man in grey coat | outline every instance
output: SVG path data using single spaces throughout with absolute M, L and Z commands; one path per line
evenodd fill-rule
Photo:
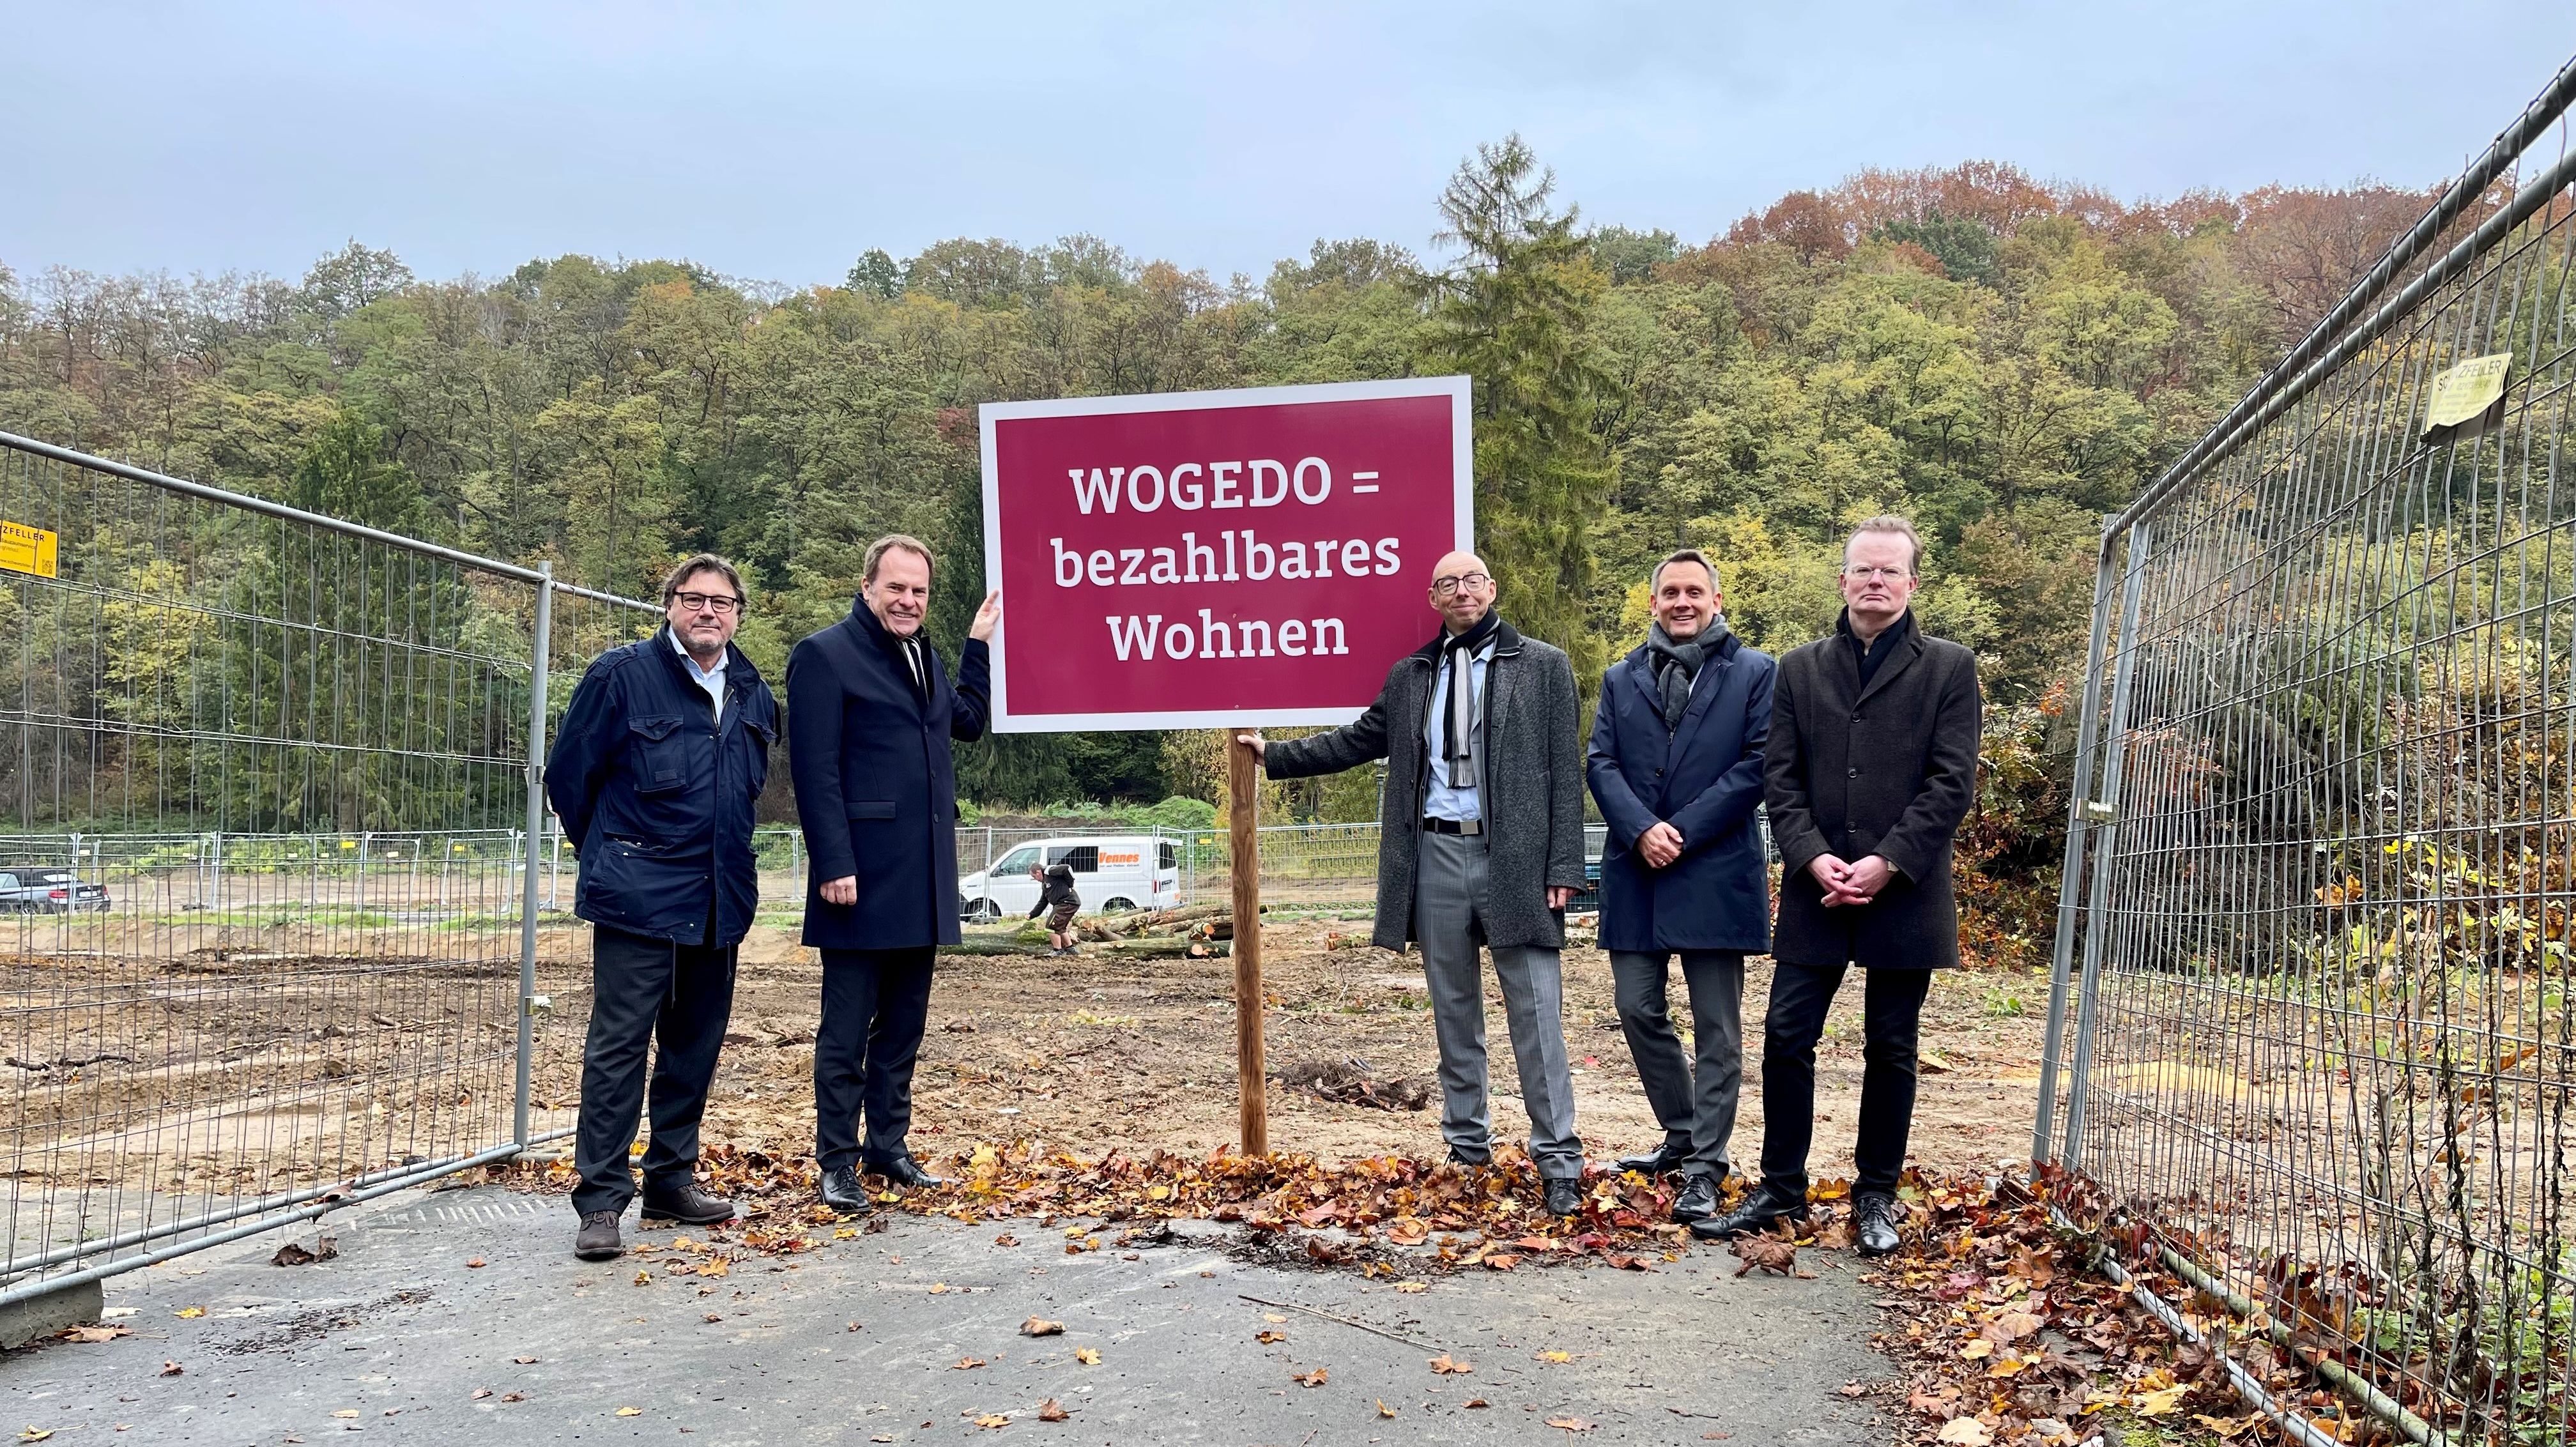
M 1854 1215 L 1861 1252 L 1882 1255 L 1900 1245 L 1896 1199 L 1915 1098 L 1919 1015 L 1934 970 L 1958 965 L 1957 915 L 1952 883 L 1953 837 L 1974 797 L 1981 738 L 1981 702 L 1974 655 L 1963 645 L 1922 634 L 1909 608 L 1919 582 L 1920 541 L 1906 520 L 1886 515 L 1863 522 L 1847 541 L 1840 585 L 1847 606 L 1834 634 L 1789 652 L 1779 661 L 1766 763 L 1766 805 L 1784 867 L 1762 1062 L 1765 1126 L 1761 1186 L 1726 1216 L 1692 1223 L 1696 1235 L 1729 1237 L 1805 1216 L 1812 1134 L 1815 1050 L 1834 996 L 1850 965 L 1864 970 L 1864 1071 L 1855 1149 Z
M 1584 1158 L 1576 1130 L 1562 1014 L 1563 910 L 1584 882 L 1581 752 L 1577 732 L 1577 689 L 1564 652 L 1521 635 L 1493 610 L 1498 586 L 1479 557 L 1456 551 L 1437 563 L 1428 599 L 1444 624 L 1438 636 L 1394 665 L 1375 704 L 1351 724 L 1309 738 L 1266 745 L 1258 734 L 1242 734 L 1273 778 L 1307 777 L 1386 759 L 1375 944 L 1393 951 L 1420 944 L 1441 1060 L 1445 1138 L 1452 1161 L 1474 1168 L 1491 1160 L 1480 944 L 1491 950 L 1531 1129 L 1529 1151 L 1545 1186 L 1547 1209 L 1568 1216 L 1580 1208 Z

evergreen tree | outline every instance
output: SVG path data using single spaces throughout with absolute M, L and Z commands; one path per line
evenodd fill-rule
M 1604 665 L 1605 644 L 1587 625 L 1590 595 L 1597 585 L 1591 526 L 1610 502 L 1614 467 L 1593 426 L 1597 407 L 1618 385 L 1593 348 L 1589 332 L 1608 280 L 1592 261 L 1589 240 L 1576 232 L 1577 210 L 1553 206 L 1554 178 L 1515 133 L 1459 167 L 1439 201 L 1446 228 L 1434 239 L 1462 253 L 1449 269 L 1429 280 L 1434 312 L 1427 357 L 1432 372 L 1463 372 L 1473 377 L 1477 534 L 1482 554 L 1501 584 L 1500 609 L 1524 631 L 1566 649 L 1589 696 Z

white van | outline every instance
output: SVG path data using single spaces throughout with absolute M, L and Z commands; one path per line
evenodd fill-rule
M 1082 910 L 1085 914 L 1178 907 L 1180 901 L 1179 848 L 1174 841 L 1146 836 L 1071 836 L 1033 841 L 1012 848 L 986 870 L 960 878 L 960 918 L 990 920 L 1025 916 L 1037 903 L 1042 887 L 1028 875 L 1032 866 L 1065 863 L 1072 867 Z

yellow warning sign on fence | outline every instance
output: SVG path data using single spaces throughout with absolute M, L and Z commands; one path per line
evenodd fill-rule
M 2502 399 L 2513 354 L 2506 352 L 2470 358 L 2438 373 L 2433 379 L 2426 428 L 2427 436 L 2442 429 L 2457 428 L 2462 438 L 2478 433 L 2498 419 L 2487 415 Z
M 0 519 L 0 569 L 52 578 L 58 576 L 57 535 L 53 532 Z

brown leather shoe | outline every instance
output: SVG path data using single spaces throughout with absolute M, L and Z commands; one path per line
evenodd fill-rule
M 574 1253 L 579 1260 L 600 1261 L 614 1259 L 624 1253 L 619 1226 L 620 1212 L 601 1210 L 582 1215 L 574 1246 Z
M 643 1197 L 642 1216 L 693 1225 L 711 1224 L 732 1219 L 737 1212 L 733 1202 L 713 1195 L 692 1181 L 668 1195 L 649 1191 Z

